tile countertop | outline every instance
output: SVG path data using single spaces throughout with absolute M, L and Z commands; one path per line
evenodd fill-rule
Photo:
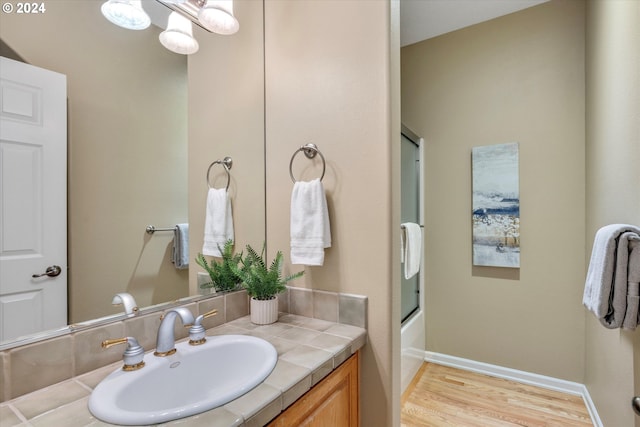
M 273 344 L 278 353 L 278 361 L 274 369 L 264 382 L 246 394 L 222 406 L 204 413 L 162 424 L 164 426 L 206 426 L 210 427 L 253 426 L 263 426 L 294 402 L 366 343 L 366 330 L 358 327 L 288 314 L 283 314 L 275 324 L 260 326 L 251 323 L 248 316 L 226 323 L 218 327 L 207 330 L 207 336 L 230 334 L 245 334 L 262 338 Z M 93 388 L 111 372 L 121 367 L 121 361 L 88 373 L 0 404 L 0 427 L 19 426 L 60 426 L 71 427 L 112 425 L 98 420 L 88 411 L 88 399 Z

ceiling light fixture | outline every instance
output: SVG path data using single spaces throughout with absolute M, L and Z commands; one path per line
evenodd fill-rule
M 197 25 L 208 31 L 223 35 L 230 35 L 236 33 L 239 29 L 239 23 L 233 13 L 233 0 L 155 0 L 172 10 L 180 13 Z
M 239 24 L 233 13 L 233 0 L 155 0 L 172 11 L 169 16 L 166 30 L 159 35 L 160 43 L 168 49 L 178 54 L 191 54 L 197 52 L 199 45 L 197 41 L 193 36 L 192 22 L 207 31 L 223 35 L 230 35 L 236 33 L 239 29 Z M 102 14 L 111 22 L 121 27 L 136 30 L 146 29 L 151 24 L 151 19 L 142 7 L 141 0 L 109 0 L 101 5 Z
M 151 22 L 150 18 L 142 8 L 141 4 L 141 0 L 109 0 L 101 5 L 101 13 L 111 22 L 123 28 L 135 30 L 142 30 L 148 28 Z
M 159 34 L 159 40 L 164 47 L 173 52 L 180 54 L 192 54 L 198 51 L 199 47 L 197 40 L 193 37 L 192 30 L 192 23 L 188 19 L 176 12 L 171 12 L 168 19 L 167 29 Z

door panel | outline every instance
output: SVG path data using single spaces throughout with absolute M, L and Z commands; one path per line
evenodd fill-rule
M 0 58 L 1 85 L 0 118 L 0 341 L 67 325 L 67 272 L 66 247 L 67 243 L 66 210 L 66 147 L 67 141 L 66 76 L 5 58 Z M 33 274 L 41 274 L 53 265 L 62 267 L 59 275 L 33 278 Z

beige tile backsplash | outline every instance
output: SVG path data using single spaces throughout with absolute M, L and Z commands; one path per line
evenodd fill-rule
M 360 327 L 366 329 L 367 327 L 367 297 L 358 295 L 346 294 L 338 294 L 338 318 L 337 323 L 350 325 Z
M 324 291 L 314 290 L 312 294 L 313 302 L 313 317 L 334 323 L 338 321 L 338 294 Z
M 2 380 L 9 385 L 9 398 L 16 397 L 72 377 L 74 373 L 73 368 L 74 363 L 73 340 L 71 335 L 40 342 L 9 350 L 10 377 Z
M 289 306 L 290 310 L 289 313 L 307 317 L 313 317 L 313 291 L 309 289 L 299 288 L 289 288 Z
M 73 335 L 75 363 L 74 374 L 79 375 L 93 370 L 121 359 L 125 348 L 124 344 L 105 349 L 100 345 L 104 340 L 116 338 L 125 336 L 125 329 L 124 322 L 116 322 L 102 327 L 94 328 L 78 332 Z
M 246 294 L 246 291 L 241 291 L 237 292 L 226 294 L 224 299 L 225 303 L 225 311 L 224 315 L 225 323 L 239 318 L 245 316 L 249 313 L 249 299 Z
M 34 343 L 0 352 L 0 403 L 94 370 L 121 360 L 124 346 L 117 346 L 104 350 L 99 344 L 106 339 L 133 335 L 147 351 L 154 347 L 161 314 L 156 312 Z M 288 288 L 287 292 L 280 295 L 280 308 L 283 312 L 318 319 L 306 326 L 311 329 L 322 331 L 332 322 L 366 328 L 366 297 L 296 288 Z M 206 319 L 202 322 L 207 329 L 221 325 L 249 314 L 249 299 L 244 290 L 203 300 L 185 306 L 196 316 L 215 309 L 219 311 L 216 315 Z M 189 331 L 176 321 L 176 339 L 185 338 Z M 310 370 L 317 370 L 314 383 L 325 374 L 321 367 L 309 366 Z M 311 334 L 298 340 L 311 340 L 315 337 Z
M 141 346 L 146 349 L 150 349 L 155 346 L 157 331 L 161 321 L 161 313 L 158 312 L 128 319 L 124 322 L 125 330 L 125 335 L 128 336 L 135 337 Z

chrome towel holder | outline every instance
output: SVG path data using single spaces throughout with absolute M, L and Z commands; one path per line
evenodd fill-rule
M 290 176 L 293 182 L 296 183 L 296 180 L 293 174 L 292 168 L 294 159 L 299 152 L 303 152 L 307 158 L 312 159 L 318 154 L 319 154 L 322 160 L 322 173 L 320 177 L 321 182 L 325 174 L 326 166 L 326 162 L 324 157 L 316 145 L 312 143 L 308 143 L 296 150 L 293 154 L 290 161 L 289 168 Z
M 146 233 L 149 234 L 153 234 L 157 231 L 174 231 L 176 227 L 166 228 L 158 228 L 153 225 L 148 225 L 145 229 Z
M 227 183 L 225 189 L 227 192 L 229 187 L 231 178 L 230 173 L 230 169 L 232 168 L 233 162 L 231 157 L 227 156 L 223 160 L 219 160 L 219 159 L 215 161 L 210 164 L 207 171 L 206 178 L 207 185 L 210 189 L 214 188 L 210 183 L 210 171 L 213 166 L 217 164 L 221 164 L 224 168 L 226 172 L 227 176 Z

